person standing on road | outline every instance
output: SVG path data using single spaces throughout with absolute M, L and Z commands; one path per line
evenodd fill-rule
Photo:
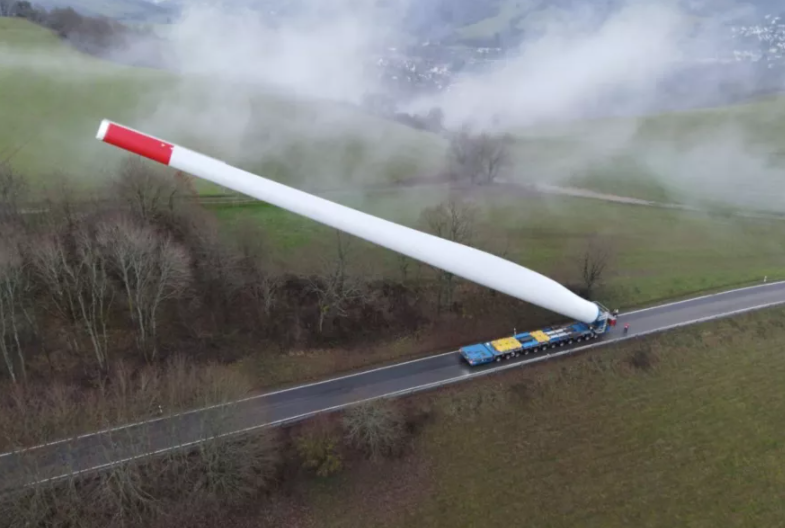
M 629 323 L 626 323 L 624 327 L 624 334 L 626 335 L 628 333 L 629 327 Z

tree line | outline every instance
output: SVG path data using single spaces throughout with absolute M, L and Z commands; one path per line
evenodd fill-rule
M 45 202 L 44 212 L 26 213 L 23 206 L 28 192 L 24 179 L 8 166 L 0 167 L 0 341 L 4 375 L 14 382 L 68 371 L 104 375 L 117 358 L 131 358 L 150 365 L 172 353 L 190 349 L 194 355 L 228 362 L 238 357 L 227 344 L 238 337 L 267 345 L 273 353 L 299 347 L 350 344 L 416 330 L 445 313 L 458 313 L 466 307 L 455 299 L 456 281 L 450 274 L 427 267 L 402 255 L 395 255 L 398 271 L 394 276 L 373 271 L 358 240 L 338 231 L 318 247 L 307 247 L 295 257 L 310 263 L 308 273 L 292 273 L 290 264 L 279 259 L 263 228 L 249 219 L 233 227 L 229 236 L 213 214 L 200 205 L 187 177 L 172 178 L 137 158 L 128 158 L 100 199 L 78 201 L 65 189 Z M 420 228 L 463 244 L 478 244 L 478 209 L 466 200 L 451 199 L 421 212 Z M 468 295 L 488 295 L 478 288 Z
M 48 9 L 33 4 L 27 0 L 0 0 L 0 17 L 22 18 L 52 31 L 62 39 L 67 41 L 77 49 L 85 53 L 101 57 L 106 57 L 114 51 L 124 49 L 135 39 L 143 35 L 148 38 L 152 37 L 149 32 L 136 28 L 132 28 L 110 18 L 87 16 L 79 13 L 71 7 L 59 7 Z M 148 57 L 148 62 L 153 60 Z
M 212 355 L 224 360 L 232 360 L 220 350 L 222 337 L 240 333 L 277 346 L 279 350 L 376 332 L 383 328 L 417 324 L 419 318 L 405 289 L 363 280 L 350 269 L 349 240 L 341 234 L 334 254 L 326 253 L 312 276 L 301 276 L 272 267 L 272 249 L 265 244 L 265 234 L 258 224 L 244 223 L 227 238 L 216 218 L 198 204 L 192 189 L 181 180 L 162 175 L 144 162 L 130 157 L 104 194 L 110 198 L 77 201 L 63 191 L 57 199 L 47 199 L 43 213 L 27 214 L 22 206 L 26 192 L 25 180 L 6 165 L 0 169 L 0 344 L 5 375 L 15 382 L 23 381 L 34 371 L 39 374 L 61 372 L 64 363 L 102 376 L 116 359 L 128 354 L 150 365 L 172 350 L 186 348 L 195 351 L 219 347 Z
M 200 203 L 188 176 L 169 174 L 136 157 L 129 157 L 97 199 L 77 200 L 66 186 L 44 202 L 43 211 L 28 212 L 24 205 L 29 194 L 24 178 L 7 165 L 0 166 L 0 348 L 3 376 L 17 384 L 31 377 L 76 376 L 88 379 L 105 376 L 116 360 L 125 359 L 152 366 L 174 353 L 188 351 L 192 357 L 227 362 L 240 358 L 247 343 L 256 343 L 273 354 L 299 347 L 350 346 L 413 332 L 446 317 L 460 317 L 472 310 L 475 318 L 521 315 L 530 308 L 513 299 L 499 299 L 491 292 L 399 254 L 391 255 L 395 265 L 381 270 L 358 239 L 337 231 L 285 257 L 280 255 L 263 227 L 249 218 L 228 227 Z M 486 249 L 506 257 L 508 248 L 488 246 L 499 238 L 484 232 L 479 208 L 467 199 L 454 196 L 421 212 L 418 228 L 449 240 Z M 606 274 L 611 256 L 607 244 L 592 238 L 574 268 L 574 284 L 585 296 L 592 296 Z
M 507 175 L 514 165 L 513 137 L 496 131 L 477 131 L 468 122 L 455 130 L 446 127 L 444 123 L 444 111 L 438 107 L 434 107 L 424 114 L 413 114 L 396 111 L 394 100 L 382 94 L 368 93 L 363 99 L 361 107 L 375 115 L 392 120 L 415 129 L 437 133 L 448 141 L 448 164 L 446 174 L 442 176 L 453 183 L 467 183 L 471 185 L 493 184 L 499 176 Z

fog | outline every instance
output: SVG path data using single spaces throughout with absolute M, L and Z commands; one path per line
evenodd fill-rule
M 720 201 L 735 205 L 785 209 L 785 200 L 780 196 L 782 166 L 777 167 L 776 116 L 749 112 L 739 108 L 712 114 L 647 118 L 662 111 L 726 105 L 733 90 L 750 94 L 760 80 L 760 68 L 753 64 L 698 68 L 695 60 L 717 57 L 730 51 L 725 12 L 698 24 L 671 3 L 629 2 L 600 23 L 593 12 L 574 10 L 575 17 L 543 28 L 540 36 L 527 40 L 512 56 L 488 72 L 464 74 L 446 93 L 424 97 L 409 104 L 408 111 L 421 113 L 434 106 L 443 108 L 450 129 L 469 122 L 476 130 L 514 134 L 523 140 L 515 168 L 506 177 L 511 180 L 566 185 L 587 176 L 615 178 L 621 195 L 625 193 L 624 179 L 647 182 L 668 188 L 673 199 L 690 203 Z
M 166 130 L 186 122 L 190 132 L 203 130 L 235 159 L 263 155 L 286 158 L 295 141 L 327 142 L 343 136 L 376 140 L 371 144 L 372 162 L 353 165 L 353 175 L 340 173 L 347 167 L 331 149 L 321 150 L 322 162 L 315 166 L 293 160 L 301 172 L 322 169 L 317 178 L 333 185 L 379 181 L 373 171 L 408 150 L 409 143 L 380 136 L 378 121 L 359 121 L 336 106 L 325 106 L 314 114 L 288 117 L 295 107 L 275 113 L 263 105 L 254 106 L 254 94 L 260 90 L 297 101 L 329 101 L 358 104 L 364 95 L 383 89 L 372 66 L 381 48 L 402 43 L 404 36 L 395 23 L 407 4 L 401 0 L 382 12 L 369 8 L 370 2 L 332 3 L 329 10 L 306 10 L 276 27 L 255 12 L 202 2 L 192 4 L 165 36 L 172 44 L 166 66 L 187 75 L 218 82 L 207 92 L 181 84 L 139 121 L 156 130 Z M 721 83 L 711 77 L 688 73 L 695 58 L 711 58 L 727 50 L 726 28 L 721 27 L 728 10 L 698 24 L 672 2 L 628 1 L 605 19 L 589 7 L 572 7 L 567 16 L 554 17 L 495 67 L 459 76 L 449 91 L 399 103 L 402 111 L 421 114 L 436 106 L 443 108 L 448 129 L 470 122 L 475 128 L 535 138 L 557 124 L 601 116 L 640 116 L 670 107 L 683 108 L 722 100 Z M 679 199 L 691 201 L 691 194 L 747 205 L 752 199 L 736 185 L 739 170 L 766 185 L 779 182 L 769 160 L 770 150 L 752 142 L 744 129 L 724 122 L 719 130 L 705 130 L 689 138 L 688 145 L 672 143 L 665 137 L 640 138 L 645 119 L 633 117 L 597 127 L 561 128 L 560 136 L 569 155 L 537 160 L 536 173 L 520 168 L 507 175 L 509 179 L 564 184 L 587 172 L 597 173 L 619 156 L 633 158 L 637 174 L 684 193 Z M 753 70 L 735 66 L 732 81 L 741 86 L 753 83 Z M 663 96 L 663 87 L 680 75 L 678 97 Z M 780 201 L 764 191 L 755 196 L 771 207 Z M 720 145 L 723 156 L 711 155 Z M 248 132 L 262 128 L 262 136 Z
M 618 167 L 610 171 L 615 178 L 646 178 L 684 193 L 680 198 L 692 201 L 695 191 L 738 204 L 749 204 L 751 199 L 738 184 L 739 173 L 756 182 L 756 202 L 779 207 L 780 199 L 766 187 L 779 185 L 779 170 L 772 165 L 778 150 L 773 139 L 760 136 L 779 116 L 762 116 L 765 126 L 739 118 L 710 118 L 708 124 L 677 126 L 677 133 L 642 116 L 667 108 L 704 104 L 723 99 L 727 86 L 711 75 L 682 74 L 696 58 L 709 58 L 728 50 L 727 31 L 722 25 L 729 9 L 699 23 L 671 2 L 630 0 L 607 17 L 590 7 L 561 8 L 561 15 L 547 19 L 506 59 L 480 73 L 462 73 L 448 91 L 400 102 L 399 110 L 418 114 L 440 106 L 448 129 L 471 123 L 476 129 L 519 135 L 518 166 L 505 177 L 512 180 L 567 184 L 612 167 L 618 157 L 629 159 L 630 175 Z M 139 40 L 112 57 L 121 62 L 137 62 L 159 53 L 166 67 L 182 76 L 140 95 L 128 124 L 187 144 L 254 169 L 283 172 L 277 176 L 294 178 L 297 184 L 333 187 L 382 181 L 408 172 L 426 175 L 436 171 L 445 153 L 443 139 L 364 115 L 355 107 L 365 95 L 383 90 L 374 65 L 380 50 L 412 41 L 398 24 L 411 0 L 390 0 L 383 11 L 375 8 L 375 1 L 347 0 L 305 10 L 280 24 L 256 11 L 206 1 L 188 3 L 181 19 L 159 32 L 166 43 L 162 56 L 157 41 Z M 88 60 L 81 69 L 51 57 L 0 51 L 0 64 L 48 70 L 85 84 L 109 71 Z M 756 80 L 755 68 L 735 65 L 732 82 L 749 88 Z M 663 95 L 663 87 L 678 78 L 678 96 Z
M 396 39 L 378 11 L 365 8 L 365 3 L 333 3 L 329 9 L 312 10 L 278 25 L 257 11 L 240 7 L 229 9 L 218 3 L 197 2 L 189 4 L 181 19 L 160 33 L 166 44 L 164 67 L 183 77 L 164 92 L 156 92 L 142 100 L 133 125 L 177 139 L 253 169 L 282 170 L 299 185 L 334 187 L 353 183 L 378 182 L 398 170 L 397 165 L 412 164 L 415 171 L 428 171 L 428 160 L 416 164 L 417 136 L 407 129 L 364 115 L 356 108 L 365 94 L 380 90 L 372 64 L 380 49 Z M 114 58 L 124 62 L 136 62 L 153 47 L 143 40 Z M 432 138 L 432 142 L 438 146 L 440 139 Z

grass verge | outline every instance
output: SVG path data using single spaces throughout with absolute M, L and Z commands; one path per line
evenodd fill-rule
M 785 223 L 777 220 L 728 218 L 712 215 L 556 196 L 517 196 L 489 191 L 476 191 L 466 196 L 480 209 L 476 246 L 500 254 L 506 249 L 509 259 L 560 279 L 575 280 L 576 260 L 590 235 L 600 235 L 612 246 L 615 256 L 603 300 L 624 307 L 737 284 L 784 277 L 780 267 L 785 260 L 785 249 L 779 241 L 785 229 Z M 236 206 L 213 206 L 217 215 L 227 226 L 247 217 L 264 225 L 271 242 L 282 255 L 290 257 L 325 238 L 329 228 L 264 203 Z M 331 196 L 336 202 L 417 228 L 420 211 L 445 199 L 446 189 L 431 187 Z M 362 258 L 373 261 L 375 269 L 394 274 L 396 262 L 392 253 L 379 247 L 363 246 Z
M 780 435 L 785 399 L 780 387 L 785 364 L 781 351 L 785 339 L 784 308 L 775 308 L 717 322 L 707 323 L 609 347 L 572 358 L 512 371 L 491 378 L 413 397 L 418 406 L 430 410 L 434 418 L 419 437 L 412 455 L 394 465 L 409 468 L 390 480 L 387 467 L 376 467 L 374 472 L 356 467 L 338 478 L 306 486 L 299 497 L 302 526 L 493 526 L 518 525 L 523 518 L 529 526 L 775 526 L 785 512 L 777 490 L 785 483 L 785 473 L 781 469 L 785 448 Z

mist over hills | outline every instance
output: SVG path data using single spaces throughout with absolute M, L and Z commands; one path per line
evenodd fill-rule
M 481 2 L 474 0 L 341 0 L 330 2 L 311 0 L 41 0 L 35 3 L 45 7 L 70 6 L 86 14 L 102 15 L 130 22 L 172 23 L 189 7 L 201 5 L 230 10 L 252 10 L 274 19 L 323 15 L 350 7 L 382 12 L 387 22 L 416 37 L 434 40 L 479 40 L 500 35 L 519 35 L 534 31 L 550 16 L 554 17 L 572 13 L 584 20 L 589 16 L 598 23 L 628 3 L 621 0 L 488 0 Z M 768 14 L 778 14 L 784 10 L 781 4 L 772 0 L 675 0 L 676 4 L 690 15 L 733 23 L 751 23 Z M 462 30 L 483 23 L 487 26 L 486 36 L 482 31 L 468 31 L 468 35 L 461 35 Z
M 606 84 L 608 88 L 582 102 L 576 116 L 585 117 L 631 114 L 726 104 L 777 91 L 785 84 L 785 25 L 776 15 L 784 9 L 772 0 L 674 0 L 647 4 L 670 9 L 671 20 L 661 22 L 656 36 L 641 19 L 625 20 L 625 10 L 648 3 L 636 0 L 342 0 L 327 2 L 304 0 L 42 0 L 42 6 L 69 5 L 87 14 L 107 16 L 131 24 L 153 24 L 162 40 L 137 44 L 132 53 L 113 54 L 116 60 L 144 64 L 153 54 L 165 69 L 200 69 L 205 54 L 219 63 L 239 54 L 248 65 L 241 73 L 242 79 L 275 78 L 282 71 L 283 83 L 303 85 L 309 79 L 323 78 L 315 73 L 330 65 L 330 76 L 345 74 L 348 78 L 338 89 L 327 92 L 324 97 L 358 103 L 365 93 L 383 94 L 391 99 L 389 106 L 419 112 L 440 104 L 438 93 L 449 92 L 490 72 L 519 68 L 513 82 L 504 79 L 499 89 L 513 90 L 523 75 L 538 83 L 544 74 L 553 77 L 552 82 L 581 82 L 581 78 L 564 74 L 560 69 L 586 68 L 586 75 Z M 250 12 L 266 26 L 283 34 L 280 40 L 252 37 L 262 26 L 247 26 L 232 34 L 231 24 L 247 19 Z M 631 85 L 618 71 L 624 60 L 650 71 Z M 235 21 L 225 28 L 205 30 L 210 16 L 191 16 L 200 8 Z M 255 48 L 280 45 L 283 54 L 255 57 Z M 610 81 L 585 64 L 596 61 L 602 73 L 610 60 L 613 64 Z M 203 48 L 202 55 L 185 50 L 197 44 Z M 238 68 L 220 66 L 219 70 L 233 75 Z M 157 49 L 172 41 L 175 52 Z M 579 51 L 586 45 L 596 48 L 592 53 Z M 625 47 L 641 48 L 632 54 Z M 266 72 L 261 76 L 248 68 Z

